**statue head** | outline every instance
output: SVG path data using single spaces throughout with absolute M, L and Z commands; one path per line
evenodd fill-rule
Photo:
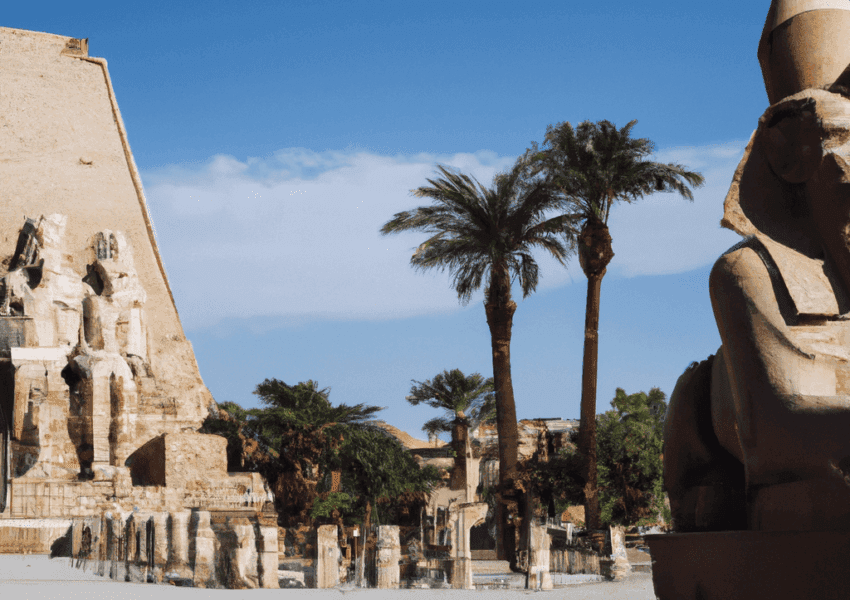
M 848 85 L 850 81 L 850 72 L 845 72 L 850 64 L 850 3 L 845 0 L 772 0 L 758 49 L 758 57 L 761 67 L 770 104 L 809 88 L 826 89 L 834 85 Z
M 773 104 L 761 118 L 736 173 L 724 206 L 723 225 L 743 235 L 764 234 L 780 243 L 812 258 L 822 258 L 824 250 L 848 272 L 845 279 L 850 285 L 850 99 L 841 94 L 815 89 L 808 89 Z

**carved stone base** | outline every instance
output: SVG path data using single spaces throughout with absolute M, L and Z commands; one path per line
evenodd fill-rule
M 646 536 L 653 562 L 652 570 L 656 596 L 661 600 L 754 600 L 764 598 L 775 600 L 822 600 L 847 598 L 850 588 L 850 532 L 789 532 L 731 531 Z

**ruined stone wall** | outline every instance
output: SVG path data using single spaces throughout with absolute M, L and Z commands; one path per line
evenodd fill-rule
M 257 515 L 274 500 L 258 473 L 226 473 L 226 439 L 196 433 L 213 401 L 199 374 L 192 348 L 185 338 L 158 252 L 143 193 L 104 60 L 88 57 L 86 40 L 0 27 L 0 417 L 0 553 L 21 549 L 45 553 L 68 518 L 115 523 L 134 513 L 154 514 L 157 529 L 167 514 L 173 531 L 186 531 L 189 509 L 228 511 L 228 527 L 242 558 L 230 556 L 228 543 L 211 543 L 210 526 L 201 518 L 195 542 L 202 556 L 202 571 L 210 571 L 210 560 L 244 561 L 244 556 L 273 550 L 258 548 Z M 192 550 L 179 535 L 172 540 L 169 568 L 183 569 Z M 271 559 L 267 556 L 237 578 L 250 582 L 271 574 Z M 109 555 L 110 536 L 100 537 Z
M 111 87 L 105 61 L 87 58 L 77 39 L 0 27 L 0 255 L 12 256 L 24 217 L 57 214 L 68 215 L 62 256 L 57 258 L 82 278 L 95 258 L 90 240 L 97 231 L 108 230 L 122 231 L 133 249 L 138 279 L 147 296 L 144 307 L 147 322 L 156 326 L 147 328 L 147 352 L 149 365 L 163 392 L 162 397 L 175 399 L 178 418 L 199 423 L 211 398 L 201 380 L 191 347 L 184 336 L 147 213 L 144 196 Z M 37 345 L 50 348 L 61 341 L 62 322 L 43 329 Z

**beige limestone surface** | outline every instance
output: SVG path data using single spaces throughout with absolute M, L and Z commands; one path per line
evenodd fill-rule
M 190 343 L 185 338 L 158 251 L 142 188 L 104 60 L 88 56 L 87 40 L 0 27 L 0 409 L 8 426 L 0 431 L 0 552 L 48 553 L 70 527 L 75 549 L 84 560 L 96 556 L 99 571 L 119 579 L 145 572 L 160 581 L 172 574 L 199 584 L 277 588 L 277 533 L 269 513 L 273 499 L 259 473 L 227 473 L 226 439 L 196 432 L 215 405 L 201 378 Z
M 788 96 L 806 89 L 826 87 L 835 84 L 848 85 L 850 74 L 845 72 L 850 62 L 850 6 L 841 0 L 773 0 L 767 17 L 758 52 L 769 100 L 773 104 Z
M 382 525 L 378 527 L 376 564 L 377 568 L 377 589 L 397 589 L 400 585 L 400 571 L 401 553 L 399 533 L 399 527 L 391 525 Z
M 159 383 L 180 400 L 176 405 L 182 418 L 198 420 L 212 399 L 203 384 L 190 346 L 183 332 L 156 243 L 142 188 L 106 68 L 106 61 L 69 49 L 76 40 L 67 37 L 0 27 L 0 253 L 13 254 L 18 233 L 26 217 L 56 214 L 68 215 L 59 261 L 82 277 L 93 260 L 92 237 L 103 230 L 122 231 L 133 250 L 133 256 L 140 286 L 146 293 L 144 308 L 148 323 L 156 325 L 147 329 L 148 360 Z M 40 340 L 40 346 L 51 347 L 56 340 Z

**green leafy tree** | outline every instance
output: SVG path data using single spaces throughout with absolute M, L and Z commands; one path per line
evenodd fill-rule
M 378 505 L 383 504 L 388 505 L 388 513 L 392 512 L 393 505 L 397 505 L 400 498 L 413 495 L 423 504 L 427 501 L 427 495 L 442 478 L 440 471 L 431 466 L 420 468 L 414 457 L 403 447 L 397 439 L 382 429 L 351 429 L 346 433 L 344 441 L 325 456 L 324 467 L 341 472 L 341 490 L 348 498 L 338 496 L 333 508 L 345 511 L 348 517 L 363 516 L 364 534 L 361 538 L 361 544 L 365 544 L 373 516 L 378 514 Z M 364 561 L 360 561 L 358 580 L 363 583 Z M 321 508 L 327 512 L 329 508 L 322 504 Z M 345 503 L 353 496 L 354 502 Z M 358 555 L 363 556 L 363 545 Z
M 252 443 L 263 448 L 264 460 L 260 465 L 242 463 L 250 470 L 260 470 L 274 489 L 278 512 L 283 523 L 294 525 L 316 519 L 340 523 L 370 521 L 372 512 L 381 503 L 388 505 L 387 514 L 393 516 L 394 506 L 404 506 L 404 500 L 426 501 L 426 494 L 441 477 L 440 472 L 432 467 L 421 468 L 400 443 L 383 429 L 374 424 L 373 417 L 382 408 L 363 404 L 351 406 L 345 404 L 333 405 L 329 399 L 329 388 L 321 389 L 313 380 L 290 385 L 275 379 L 268 379 L 257 386 L 256 391 L 264 407 L 245 410 L 235 403 L 221 403 L 219 417 L 206 419 L 202 431 L 219 434 L 238 444 L 240 449 Z M 334 489 L 332 472 L 339 472 L 339 489 Z
M 289 385 L 277 379 L 266 379 L 256 387 L 254 394 L 258 396 L 264 408 L 247 410 L 249 427 L 255 431 L 273 447 L 279 447 L 282 437 L 290 432 L 293 428 L 311 427 L 323 430 L 333 426 L 342 429 L 346 427 L 368 427 L 375 415 L 385 408 L 361 404 L 351 406 L 344 404 L 334 405 L 329 401 L 330 388 L 320 389 L 317 382 L 310 380 L 293 385 Z
M 513 316 L 517 306 L 511 295 L 512 280 L 517 279 L 524 297 L 534 291 L 538 282 L 538 266 L 531 253 L 533 248 L 543 248 L 563 264 L 569 251 L 562 240 L 566 217 L 545 218 L 556 204 L 549 187 L 526 177 L 528 164 L 520 160 L 512 169 L 497 176 L 488 189 L 472 177 L 442 166 L 437 167 L 440 177 L 428 180 L 428 185 L 413 190 L 414 196 L 432 199 L 432 204 L 398 213 L 381 228 L 382 235 L 417 230 L 430 236 L 418 246 L 410 261 L 414 268 L 448 270 L 453 277 L 452 286 L 464 304 L 486 281 L 484 306 L 491 339 L 497 428 L 499 437 L 500 493 L 504 496 L 512 495 L 517 471 L 517 420 L 510 365 L 510 345 Z M 514 537 L 509 527 L 507 511 L 501 511 L 498 546 L 515 570 L 517 564 Z
M 489 421 L 495 419 L 495 396 L 493 392 L 493 378 L 485 378 L 477 372 L 468 376 L 458 369 L 443 371 L 432 379 L 421 382 L 412 380 L 413 385 L 406 399 L 412 405 L 426 404 L 434 408 L 441 409 L 446 413 L 442 416 L 433 418 L 426 422 L 422 429 L 430 434 L 435 433 L 450 432 L 452 436 L 452 447 L 455 453 L 455 461 L 450 480 L 450 489 L 455 490 L 465 489 L 467 478 L 467 458 L 470 458 L 469 429 L 485 421 Z
M 583 501 L 582 461 L 574 445 L 560 450 L 557 454 L 551 455 L 544 461 L 534 458 L 526 462 L 524 476 L 525 484 L 534 498 L 538 499 L 545 508 L 549 517 L 557 517 L 567 506 L 579 504 Z
M 228 465 L 231 470 L 253 470 L 262 473 L 274 491 L 277 510 L 282 522 L 291 525 L 309 522 L 313 503 L 319 494 L 317 488 L 332 454 L 353 431 L 376 429 L 371 419 L 383 408 L 361 404 L 351 406 L 346 404 L 334 405 L 329 400 L 329 388 L 322 389 L 312 380 L 291 385 L 276 379 L 267 379 L 258 385 L 254 393 L 259 396 L 262 408 L 245 409 L 234 403 L 223 403 L 219 405 L 226 415 L 205 420 L 202 431 L 222 435 L 228 439 Z M 336 501 L 341 502 L 341 497 L 334 496 L 331 500 L 324 499 L 323 506 Z M 253 452 L 246 452 L 247 447 L 253 447 Z
M 329 401 L 330 388 L 319 388 L 317 382 L 310 380 L 291 385 L 276 379 L 266 379 L 255 388 L 263 408 L 248 410 L 248 427 L 277 452 L 278 475 L 275 487 L 275 496 L 279 506 L 279 513 L 292 525 L 309 521 L 311 507 L 318 494 L 318 485 L 324 473 L 328 458 L 353 431 L 373 428 L 372 417 L 383 408 L 361 404 L 351 406 L 344 404 L 334 405 Z
M 690 188 L 700 186 L 704 181 L 703 176 L 681 165 L 660 163 L 650 160 L 655 145 L 648 139 L 630 137 L 637 120 L 620 129 L 605 120 L 594 123 L 585 120 L 575 128 L 567 122 L 548 127 L 542 148 L 535 145 L 526 153 L 526 158 L 534 163 L 531 173 L 542 174 L 548 184 L 564 203 L 567 236 L 577 244 L 580 264 L 588 280 L 583 364 L 579 450 L 586 462 L 584 470 L 586 519 L 589 529 L 600 527 L 599 499 L 597 485 L 596 429 L 596 397 L 599 311 L 602 279 L 614 254 L 607 222 L 613 203 L 620 201 L 631 202 L 656 192 L 676 192 L 688 200 L 694 199 Z
M 641 392 L 628 395 L 619 387 L 611 403 L 612 409 L 598 416 L 598 440 L 599 480 L 601 492 L 601 520 L 605 523 L 617 523 L 630 525 L 656 521 L 659 514 L 663 513 L 664 507 L 662 451 L 663 447 L 663 428 L 667 405 L 665 394 L 658 388 L 652 388 L 648 394 Z

